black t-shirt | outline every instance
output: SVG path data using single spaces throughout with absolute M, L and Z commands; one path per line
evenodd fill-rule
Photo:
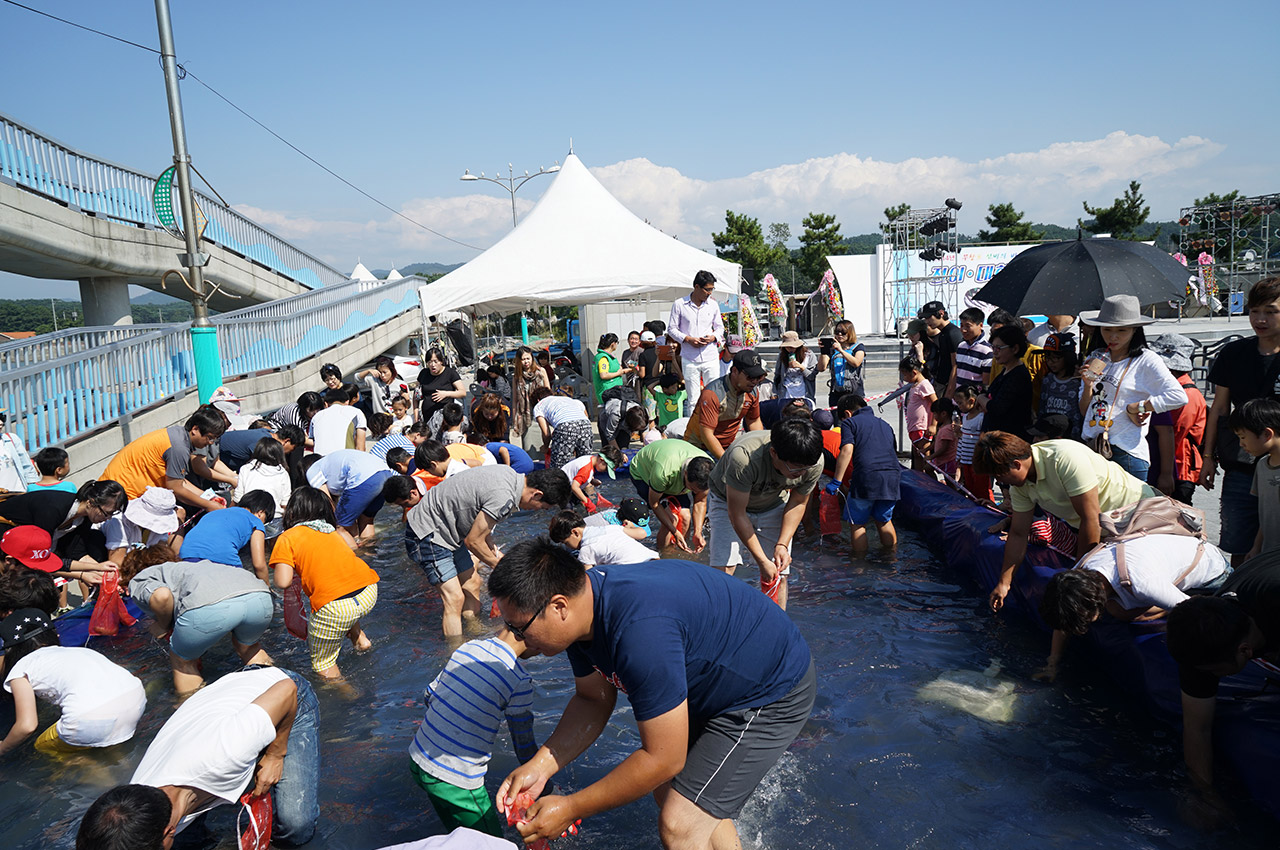
M 438 375 L 434 375 L 426 368 L 422 369 L 418 376 L 419 387 L 422 393 L 421 409 L 423 422 L 427 422 L 435 412 L 453 402 L 461 403 L 461 399 L 448 398 L 441 402 L 432 401 L 432 393 L 438 390 L 449 392 L 454 391 L 454 383 L 462 380 L 461 376 L 453 367 L 447 367 Z
M 989 399 L 982 427 L 984 432 L 997 430 L 1013 434 L 1025 440 L 1030 439 L 1027 431 L 1032 421 L 1032 409 L 1033 389 L 1030 371 L 1019 361 L 1012 370 L 1004 371 L 992 382 L 989 391 Z
M 43 488 L 33 488 L 30 492 L 8 498 L 0 503 L 0 518 L 7 520 L 16 526 L 29 525 L 39 527 L 52 535 L 67 518 L 76 500 L 74 493 Z M 0 522 L 0 533 L 8 529 L 7 524 Z
M 658 354 L 655 346 L 642 349 L 637 361 L 644 371 L 644 384 L 647 385 L 656 381 L 658 372 Z
M 1280 397 L 1280 355 L 1262 355 L 1258 350 L 1256 338 L 1247 338 L 1234 341 L 1223 347 L 1211 367 L 1208 376 L 1209 383 L 1229 389 L 1231 407 L 1234 409 L 1255 398 Z M 1256 460 L 1239 448 L 1238 440 L 1225 422 L 1219 420 L 1216 444 L 1213 448 L 1224 468 L 1251 472 Z
M 1222 596 L 1233 594 L 1247 613 L 1251 616 L 1265 637 L 1263 652 L 1273 652 L 1280 647 L 1280 550 L 1271 550 L 1252 559 L 1231 575 L 1223 584 L 1217 595 Z M 1218 676 L 1184 666 L 1180 668 L 1180 689 L 1189 696 L 1197 698 L 1213 698 L 1217 693 Z
M 929 338 L 933 343 L 932 350 L 927 344 L 925 348 L 926 360 L 930 370 L 930 381 L 940 390 L 944 392 L 951 375 L 951 357 L 957 350 L 963 338 L 958 326 L 949 322 L 938 334 Z

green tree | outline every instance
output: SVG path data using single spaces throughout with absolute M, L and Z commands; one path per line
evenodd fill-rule
M 1219 195 L 1216 193 L 1211 193 L 1205 197 L 1195 199 L 1192 206 L 1204 206 L 1229 203 L 1239 198 L 1240 194 L 1239 190 L 1233 190 L 1223 195 Z
M 786 251 L 786 243 L 790 241 L 791 235 L 790 226 L 786 223 L 775 222 L 770 224 L 769 229 L 768 244 L 772 247 Z
M 839 231 L 840 227 L 833 215 L 822 213 L 811 213 L 801 222 L 804 229 L 799 239 L 801 246 L 797 265 L 804 276 L 815 283 L 821 278 L 827 267 L 826 259 L 828 255 L 844 253 L 844 248 Z
M 786 258 L 786 249 L 766 244 L 761 227 L 757 219 L 726 210 L 726 226 L 723 232 L 712 234 L 717 256 L 723 259 L 738 263 L 745 269 L 762 270 Z
M 1151 210 L 1144 202 L 1139 181 L 1133 180 L 1122 197 L 1115 199 L 1110 207 L 1091 207 L 1087 201 L 1083 202 L 1084 211 L 1095 219 L 1090 223 L 1081 222 L 1082 227 L 1092 233 L 1109 233 L 1113 238 L 1129 240 L 1139 239 L 1137 229 L 1146 222 Z
M 986 219 L 987 223 L 993 230 L 979 230 L 978 237 L 981 242 L 1010 242 L 1033 241 L 1043 239 L 1043 234 L 1035 230 L 1031 224 L 1023 220 L 1023 213 L 1015 209 L 1012 203 L 1004 203 L 989 205 L 989 213 Z
M 900 205 L 884 208 L 885 223 L 880 225 L 880 230 L 884 233 L 889 233 L 891 223 L 905 215 L 911 210 L 911 205 L 906 203 L 898 204 Z

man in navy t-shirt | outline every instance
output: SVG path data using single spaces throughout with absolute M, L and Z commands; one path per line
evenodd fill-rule
M 517 826 L 525 838 L 557 838 L 576 819 L 621 806 L 651 791 L 660 808 L 660 830 L 668 847 L 723 846 L 734 846 L 738 838 L 732 820 L 808 719 L 817 687 L 808 645 L 783 610 L 747 584 L 703 565 L 669 559 L 585 570 L 573 555 L 544 537 L 516 544 L 495 567 L 488 584 L 510 630 L 532 650 L 550 656 L 567 650 L 577 686 L 557 728 L 535 757 L 508 775 L 498 793 L 498 807 L 504 811 L 522 791 L 538 795 L 551 777 L 585 750 L 603 731 L 620 690 L 629 697 L 639 729 L 642 747 L 597 782 L 569 796 L 546 796 L 528 808 L 528 823 Z

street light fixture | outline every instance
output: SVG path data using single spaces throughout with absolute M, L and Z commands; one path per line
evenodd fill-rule
M 544 169 L 540 166 L 536 173 L 531 174 L 526 170 L 523 176 L 514 175 L 513 165 L 508 164 L 508 176 L 504 177 L 500 176 L 488 177 L 482 172 L 477 176 L 466 170 L 459 180 L 466 181 L 480 181 L 493 183 L 507 190 L 511 196 L 513 227 L 517 225 L 515 194 L 525 183 L 540 175 L 557 173 L 560 169 L 558 161 L 552 167 Z

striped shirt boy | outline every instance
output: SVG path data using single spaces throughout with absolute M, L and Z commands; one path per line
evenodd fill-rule
M 985 334 L 981 334 L 971 342 L 962 340 L 955 351 L 956 363 L 956 389 L 969 385 L 983 387 L 987 375 L 991 369 L 993 350 Z
M 532 730 L 532 679 L 509 646 L 498 637 L 467 642 L 454 651 L 445 667 L 428 688 L 426 713 L 409 749 L 410 757 L 426 774 L 463 789 L 481 789 L 498 730 L 505 715 L 517 753 L 523 762 L 535 754 Z

